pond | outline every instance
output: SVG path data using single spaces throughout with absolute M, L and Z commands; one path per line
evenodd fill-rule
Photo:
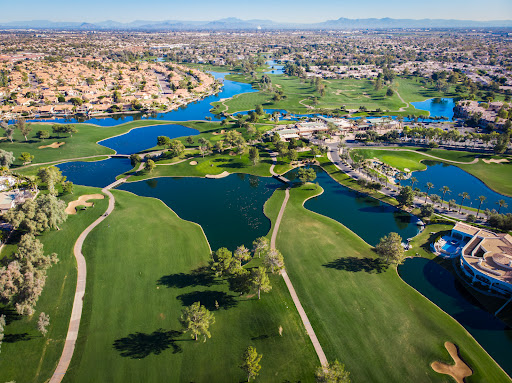
M 63 175 L 66 176 L 68 181 L 71 181 L 75 184 L 96 187 L 104 187 L 114 182 L 117 175 L 121 174 L 130 170 L 133 168 L 129 159 L 127 158 L 111 158 L 106 160 L 91 162 L 69 162 L 56 165 L 61 171 Z
M 504 199 L 508 205 L 508 208 L 501 208 L 500 213 L 506 213 L 512 211 L 512 197 L 505 196 L 494 191 L 488 187 L 480 180 L 456 166 L 440 162 L 427 160 L 421 163 L 427 165 L 427 170 L 413 172 L 412 175 L 419 181 L 413 186 L 419 188 L 423 191 L 426 191 L 426 183 L 430 182 L 434 184 L 434 188 L 430 189 L 430 194 L 436 194 L 442 197 L 442 192 L 439 190 L 444 186 L 448 186 L 452 192 L 445 196 L 445 200 L 455 199 L 458 204 L 463 199 L 458 195 L 464 192 L 468 192 L 471 198 L 464 201 L 464 205 L 469 207 L 478 208 L 479 202 L 478 197 L 482 195 L 488 198 L 482 205 L 482 209 L 498 209 L 497 201 Z M 410 179 L 402 182 L 403 185 L 411 185 Z
M 410 102 L 416 109 L 425 110 L 429 112 L 431 117 L 445 117 L 452 121 L 454 115 L 453 108 L 455 107 L 455 103 L 454 99 L 450 98 L 434 98 L 419 102 Z
M 252 85 L 229 80 L 225 80 L 225 76 L 230 73 L 209 72 L 216 78 L 223 80 L 224 86 L 218 94 L 210 96 L 182 107 L 176 110 L 164 113 L 159 113 L 152 116 L 143 117 L 139 114 L 131 115 L 120 115 L 111 117 L 99 118 L 94 118 L 86 120 L 74 118 L 58 118 L 33 120 L 29 120 L 33 122 L 40 121 L 54 123 L 74 123 L 85 122 L 102 126 L 114 126 L 131 121 L 148 119 L 159 120 L 178 121 L 199 120 L 203 120 L 207 117 L 211 117 L 214 121 L 222 119 L 209 111 L 212 108 L 211 103 L 232 97 L 237 94 L 255 92 L 258 90 L 252 88 Z
M 160 199 L 183 219 L 195 222 L 201 225 L 213 251 L 223 246 L 233 250 L 238 246 L 244 244 L 247 248 L 252 248 L 252 243 L 255 238 L 266 235 L 270 231 L 271 221 L 264 215 L 263 206 L 277 188 L 283 186 L 280 182 L 269 177 L 265 178 L 240 174 L 234 174 L 221 179 L 189 178 L 158 178 L 142 181 L 122 184 L 118 189 L 129 191 L 140 196 L 152 197 Z
M 284 65 L 279 64 L 277 63 L 273 60 L 268 60 L 270 61 L 266 61 L 266 64 L 272 69 L 263 73 L 267 74 L 276 74 L 276 75 L 285 73 L 284 72 Z
M 371 245 L 376 245 L 382 237 L 392 232 L 397 232 L 404 241 L 418 234 L 418 228 L 416 224 L 417 218 L 410 214 L 341 185 L 332 178 L 329 174 L 319 167 L 315 167 L 317 174 L 316 182 L 324 189 L 324 193 L 307 201 L 304 206 L 308 209 L 331 218 L 341 223 Z M 284 175 L 290 179 L 294 179 L 297 169 Z
M 398 267 L 398 271 L 403 280 L 418 291 L 460 323 L 509 375 L 512 375 L 512 330 L 479 305 L 466 289 L 451 273 L 435 262 L 424 258 L 410 258 Z
M 166 136 L 172 139 L 184 136 L 191 136 L 199 134 L 197 130 L 180 125 L 172 124 L 166 125 L 155 125 L 133 129 L 124 134 L 100 141 L 99 144 L 115 150 L 119 154 L 130 154 L 139 152 L 156 146 L 158 136 Z

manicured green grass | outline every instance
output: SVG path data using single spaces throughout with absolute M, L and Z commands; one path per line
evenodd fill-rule
M 91 156 L 114 154 L 113 150 L 97 144 L 97 142 L 107 138 L 128 132 L 129 130 L 137 127 L 161 124 L 169 124 L 169 122 L 145 120 L 131 122 L 111 127 L 104 127 L 88 124 L 74 124 L 78 131 L 71 137 L 64 135 L 60 137 L 51 133 L 51 124 L 46 124 L 34 123 L 32 132 L 28 137 L 28 141 L 25 141 L 23 137 L 17 129 L 14 135 L 14 143 L 7 140 L 0 141 L 0 149 L 13 152 L 16 158 L 15 166 L 21 166 L 21 162 L 17 159 L 22 152 L 28 152 L 35 156 L 33 163 L 42 163 L 72 158 Z M 35 136 L 38 130 L 48 130 L 52 137 L 41 141 Z M 65 142 L 64 145 L 58 148 L 47 148 L 39 149 L 39 147 L 51 144 L 54 142 Z
M 434 259 L 435 255 L 430 251 L 430 245 L 442 232 L 446 232 L 451 229 L 454 225 L 438 224 L 428 224 L 425 228 L 421 233 L 414 237 L 410 243 L 411 247 L 408 251 L 406 251 L 407 256 L 419 256 L 430 259 Z
M 88 263 L 88 276 L 83 319 L 79 335 L 79 340 L 71 366 L 64 380 L 68 382 L 158 382 L 162 381 L 185 382 L 243 382 L 244 374 L 238 366 L 244 349 L 251 344 L 263 355 L 258 381 L 265 382 L 303 381 L 312 383 L 314 370 L 318 361 L 281 277 L 271 276 L 273 289 L 259 300 L 253 295 L 246 296 L 231 292 L 225 282 L 192 277 L 191 271 L 206 264 L 210 250 L 201 228 L 196 224 L 182 220 L 158 200 L 136 196 L 122 191 L 114 191 L 116 207 L 113 213 L 89 235 L 84 246 L 84 253 Z M 178 319 L 185 304 L 189 304 L 199 300 L 213 310 L 216 321 L 210 328 L 212 336 L 206 343 L 192 341 L 189 336 L 168 333 L 180 330 Z M 279 326 L 283 326 L 283 334 L 279 337 Z M 219 302 L 219 309 L 215 310 L 215 300 Z
M 436 360 L 453 363 L 444 347 L 444 341 L 452 341 L 459 347 L 462 357 L 471 367 L 474 373 L 467 382 L 504 382 L 509 380 L 506 375 L 459 324 L 403 282 L 399 277 L 394 266 L 384 270 L 380 268 L 370 247 L 356 235 L 337 222 L 307 210 L 302 206 L 304 199 L 319 194 L 320 188 L 311 184 L 293 190 L 282 221 L 276 245 L 284 254 L 288 273 L 329 361 L 337 359 L 346 365 L 354 382 L 402 382 L 406 381 L 429 382 L 446 382 L 448 377 L 435 373 L 429 364 Z M 277 191 L 272 198 L 277 198 L 283 191 Z
M 65 223 L 61 225 L 60 230 L 47 232 L 39 237 L 44 246 L 45 254 L 56 252 L 60 261 L 49 269 L 45 287 L 36 307 L 36 313 L 31 317 L 19 317 L 4 307 L 0 306 L 0 312 L 7 312 L 6 337 L 3 342 L 0 360 L 0 381 L 33 382 L 44 382 L 49 380 L 61 355 L 65 340 L 70 318 L 76 283 L 76 263 L 73 253 L 73 246 L 80 233 L 106 210 L 108 199 L 94 200 L 95 206 L 79 212 L 75 215 L 70 215 Z M 44 312 L 50 316 L 50 323 L 48 334 L 44 338 L 36 329 L 36 323 L 40 312 Z M 76 186 L 73 194 L 62 197 L 67 202 L 77 199 L 80 195 L 100 193 L 99 189 L 95 188 Z M 0 258 L 8 256 L 17 249 L 15 245 L 6 245 L 3 250 Z
M 457 165 L 462 169 L 483 181 L 487 186 L 497 192 L 505 195 L 512 196 L 512 158 L 508 157 L 510 162 L 506 163 L 498 163 L 500 164 L 493 163 L 487 164 L 480 160 L 477 163 L 469 165 Z
M 220 154 L 216 154 L 192 159 L 197 162 L 197 165 L 190 165 L 190 161 L 186 161 L 175 165 L 157 165 L 155 169 L 150 173 L 144 171 L 131 177 L 127 182 L 132 182 L 147 178 L 166 177 L 180 177 L 184 176 L 197 177 L 203 177 L 208 174 L 211 175 L 217 175 L 226 171 L 230 173 L 243 173 L 260 176 L 270 176 L 270 166 L 272 162 L 268 153 L 264 151 L 260 151 L 260 162 L 254 166 L 250 160 L 247 152 L 240 157 L 240 155 Z
M 426 169 L 426 165 L 422 164 L 421 161 L 428 158 L 418 153 L 403 151 L 382 150 L 376 149 L 355 149 L 350 152 L 353 159 L 357 155 L 361 156 L 365 159 L 371 159 L 376 158 L 385 163 L 402 171 L 407 168 L 411 171 L 424 170 Z

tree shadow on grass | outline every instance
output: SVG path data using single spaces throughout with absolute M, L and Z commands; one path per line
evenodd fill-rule
M 113 347 L 119 352 L 121 356 L 136 359 L 141 359 L 153 354 L 158 355 L 172 346 L 174 354 L 182 351 L 181 347 L 176 344 L 176 338 L 182 335 L 182 332 L 174 330 L 166 331 L 162 329 L 159 329 L 150 334 L 141 333 L 139 332 L 131 334 L 126 337 L 118 339 L 113 343 Z
M 29 334 L 25 332 L 26 333 L 10 334 L 5 334 L 3 341 L 3 342 L 8 343 L 15 343 L 21 341 L 27 341 L 32 339 L 33 337 L 29 335 Z
M 200 304 L 204 306 L 209 310 L 213 310 L 217 309 L 216 302 L 218 303 L 219 308 L 228 309 L 236 306 L 238 303 L 233 295 L 228 295 L 227 293 L 219 291 L 196 291 L 188 293 L 177 296 L 177 299 L 181 301 L 184 306 L 189 306 L 196 302 L 200 302 Z
M 18 314 L 14 308 L 10 307 L 0 307 L 0 316 L 4 315 L 5 317 L 6 325 L 8 325 L 14 321 L 19 320 L 23 318 L 23 316 Z
M 366 257 L 364 258 L 352 257 L 344 257 L 335 260 L 323 265 L 324 267 L 331 268 L 338 270 L 342 270 L 352 272 L 358 272 L 363 271 L 369 273 L 380 273 L 384 271 L 388 268 L 388 264 L 381 260 L 376 258 L 370 258 Z
M 157 285 L 163 285 L 169 288 L 180 288 L 202 286 L 210 286 L 215 285 L 220 283 L 215 277 L 211 271 L 208 267 L 200 267 L 191 271 L 189 274 L 181 273 L 172 274 L 163 276 L 157 281 Z

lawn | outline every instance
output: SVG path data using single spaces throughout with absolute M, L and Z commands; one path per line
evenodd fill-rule
M 136 196 L 122 191 L 113 191 L 116 198 L 116 207 L 113 213 L 90 234 L 84 246 L 84 253 L 88 263 L 88 276 L 83 319 L 75 355 L 64 382 L 158 382 L 162 381 L 185 382 L 236 382 L 244 380 L 244 373 L 238 367 L 244 349 L 251 344 L 263 355 L 258 382 L 292 381 L 312 382 L 318 360 L 282 279 L 277 276 L 270 276 L 274 289 L 259 300 L 253 295 L 241 295 L 230 291 L 226 283 L 191 271 L 206 265 L 210 251 L 206 238 L 198 225 L 182 220 L 158 200 Z M 189 336 L 176 333 L 180 328 L 178 320 L 183 307 L 199 300 L 213 311 L 217 322 L 211 326 L 211 340 L 194 342 Z M 281 337 L 278 332 L 280 325 L 284 329 Z M 215 309 L 215 299 L 219 304 L 219 309 Z
M 462 357 L 475 372 L 467 382 L 502 382 L 509 381 L 507 376 L 459 324 L 403 282 L 399 277 L 394 267 L 383 269 L 370 247 L 356 235 L 337 222 L 307 210 L 302 206 L 305 199 L 319 193 L 320 189 L 312 184 L 292 190 L 277 239 L 277 247 L 283 252 L 289 275 L 329 361 L 337 359 L 346 365 L 354 382 L 448 382 L 448 377 L 435 373 L 430 367 L 430 363 L 436 360 L 453 363 L 443 345 L 445 341 L 451 341 L 460 347 Z M 277 191 L 272 198 L 281 198 L 282 191 Z
M 145 120 L 143 121 L 136 121 L 110 127 L 105 127 L 89 124 L 74 124 L 78 131 L 71 137 L 65 135 L 59 136 L 51 133 L 51 124 L 42 124 L 38 123 L 30 124 L 34 127 L 26 142 L 19 131 L 15 129 L 14 140 L 12 143 L 7 140 L 0 141 L 0 149 L 13 152 L 16 158 L 15 166 L 21 166 L 21 162 L 17 159 L 22 152 L 28 152 L 35 156 L 33 163 L 42 163 L 80 157 L 115 154 L 113 150 L 97 144 L 97 142 L 113 136 L 125 133 L 132 129 L 137 127 L 161 124 L 167 124 L 172 123 L 167 121 L 164 122 L 160 121 Z M 36 136 L 37 130 L 48 130 L 51 134 L 50 138 L 43 140 L 38 139 Z M 55 142 L 65 142 L 65 144 L 58 148 L 45 148 L 41 149 L 38 147 L 48 145 Z
M 46 232 L 39 238 L 44 245 L 45 253 L 56 252 L 60 261 L 49 270 L 45 287 L 36 307 L 36 313 L 31 317 L 18 317 L 13 310 L 0 306 L 0 311 L 7 314 L 6 336 L 3 341 L 0 359 L 0 381 L 33 382 L 46 382 L 51 376 L 61 355 L 68 327 L 76 284 L 76 263 L 73 253 L 73 246 L 80 233 L 106 210 L 108 200 L 95 200 L 95 206 L 68 217 L 67 221 L 60 226 L 61 230 Z M 36 329 L 36 322 L 41 311 L 50 315 L 49 333 L 44 338 Z M 98 193 L 99 189 L 79 186 L 75 186 L 74 194 L 63 197 L 66 202 L 73 200 L 84 194 Z M 0 258 L 8 256 L 16 249 L 15 245 L 6 245 L 3 250 Z
M 144 171 L 131 177 L 128 182 L 138 181 L 142 179 L 161 177 L 203 177 L 206 175 L 217 175 L 226 171 L 230 173 L 242 173 L 260 176 L 270 176 L 270 165 L 273 163 L 267 151 L 260 150 L 260 162 L 255 165 L 251 162 L 247 151 L 240 157 L 240 155 L 220 154 L 214 154 L 203 157 L 198 156 L 192 160 L 179 163 L 173 165 L 157 162 L 156 168 L 150 173 Z M 198 165 L 191 165 L 190 161 L 196 161 Z

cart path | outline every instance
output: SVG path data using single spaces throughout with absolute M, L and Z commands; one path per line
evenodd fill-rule
M 282 269 L 281 273 L 297 310 L 305 327 L 307 333 L 311 340 L 318 357 L 322 366 L 327 366 L 328 362 L 324 352 L 316 335 L 313 328 L 301 303 L 290 279 L 285 269 Z M 289 192 L 290 188 L 288 187 L 285 191 L 285 196 L 275 223 L 271 238 L 271 248 L 275 248 L 275 244 L 279 228 L 289 197 Z
M 83 301 L 86 285 L 86 261 L 82 252 L 82 248 L 85 240 L 90 232 L 111 214 L 115 206 L 115 198 L 109 190 L 126 181 L 131 176 L 127 176 L 103 188 L 101 191 L 109 197 L 109 203 L 106 211 L 82 232 L 75 243 L 74 248 L 74 253 L 77 263 L 77 281 L 71 316 L 65 343 L 59 362 L 50 380 L 50 383 L 60 383 L 64 377 L 70 364 L 75 348 L 78 335 L 83 306 Z M 141 163 L 138 170 L 142 168 Z

